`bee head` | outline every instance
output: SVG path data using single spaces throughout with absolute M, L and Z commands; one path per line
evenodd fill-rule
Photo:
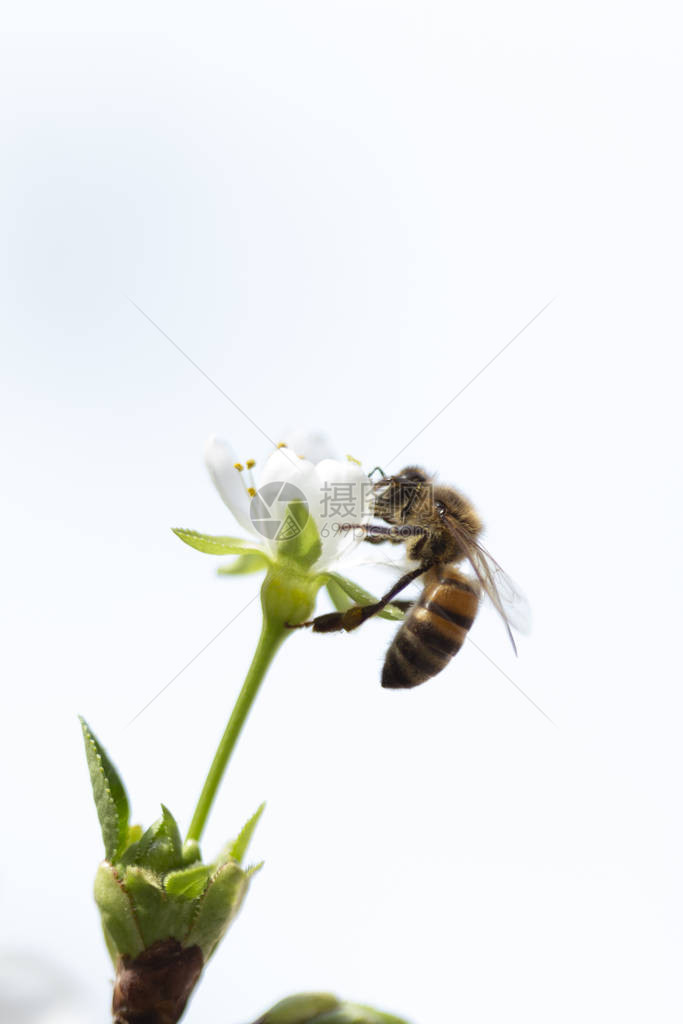
M 408 466 L 399 472 L 393 479 L 404 483 L 426 483 L 431 479 L 430 475 L 426 473 L 426 471 L 420 467 L 414 466 Z
M 431 478 L 421 467 L 409 466 L 392 476 L 385 477 L 375 484 L 375 488 L 379 493 L 375 500 L 375 515 L 392 524 L 404 523 L 417 504 L 424 499 L 426 492 L 425 485 L 430 484 Z

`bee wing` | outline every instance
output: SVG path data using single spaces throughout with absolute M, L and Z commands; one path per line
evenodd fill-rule
M 522 633 L 528 632 L 530 623 L 530 612 L 528 602 L 516 585 L 487 550 L 464 529 L 453 516 L 446 514 L 443 521 L 458 540 L 483 590 L 504 622 L 512 646 L 516 655 L 517 651 L 512 629 Z

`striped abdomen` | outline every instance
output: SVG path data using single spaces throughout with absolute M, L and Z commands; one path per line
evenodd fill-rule
M 398 630 L 387 652 L 383 669 L 381 685 L 388 688 L 407 688 L 416 686 L 439 673 L 461 647 L 477 613 L 480 593 L 476 584 L 450 566 L 443 566 L 429 572 L 422 595 L 411 608 Z

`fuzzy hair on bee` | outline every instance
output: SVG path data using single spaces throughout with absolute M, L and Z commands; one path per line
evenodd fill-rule
M 382 671 L 381 686 L 391 689 L 413 688 L 440 673 L 461 648 L 476 617 L 483 595 L 488 598 L 502 619 L 515 652 L 516 647 L 511 628 L 526 629 L 527 611 L 526 602 L 514 584 L 480 542 L 482 522 L 474 506 L 459 490 L 439 483 L 420 466 L 408 466 L 395 475 L 383 475 L 373 485 L 375 522 L 362 527 L 365 542 L 376 544 L 404 544 L 407 558 L 418 565 L 405 573 L 378 602 L 320 616 L 299 625 L 311 626 L 315 632 L 350 631 L 381 611 L 412 582 L 419 578 L 423 585 L 421 595 L 411 603 L 387 651 Z

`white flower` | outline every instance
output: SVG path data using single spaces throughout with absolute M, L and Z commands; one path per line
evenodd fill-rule
M 356 460 L 323 458 L 314 463 L 304 456 L 309 450 L 320 456 L 324 451 L 319 436 L 310 441 L 298 435 L 295 448 L 285 445 L 272 452 L 259 473 L 254 474 L 254 462 L 240 462 L 228 443 L 214 436 L 207 443 L 205 455 L 207 467 L 221 497 L 239 524 L 250 536 L 250 545 L 261 550 L 271 559 L 277 559 L 280 545 L 301 530 L 302 523 L 292 519 L 289 509 L 292 502 L 303 502 L 317 529 L 322 548 L 311 572 L 329 572 L 340 563 L 349 564 L 349 558 L 364 536 L 360 528 L 370 521 L 372 513 L 372 484 Z
M 216 536 L 176 527 L 173 532 L 187 545 L 206 554 L 238 556 L 228 565 L 221 566 L 218 572 L 228 575 L 265 571 L 261 595 L 265 624 L 279 623 L 282 628 L 310 620 L 319 588 L 326 586 L 334 606 L 343 613 L 351 604 L 373 605 L 378 599 L 345 575 L 350 566 L 382 564 L 402 574 L 402 566 L 393 558 L 387 558 L 386 545 L 363 544 L 365 528 L 373 518 L 373 485 L 357 460 L 349 456 L 344 460 L 327 457 L 320 437 L 296 437 L 296 448 L 284 444 L 271 453 L 260 472 L 254 474 L 255 460 L 239 461 L 231 447 L 223 440 L 211 436 L 206 447 L 206 462 L 215 487 L 248 537 Z M 376 612 L 383 618 L 402 619 L 403 611 L 390 604 Z M 405 561 L 404 545 L 398 545 L 401 558 Z M 306 457 L 311 452 L 317 460 Z
M 282 440 L 288 448 L 292 450 L 298 455 L 302 455 L 311 462 L 316 464 L 326 459 L 338 459 L 339 454 L 330 443 L 328 438 L 323 432 L 306 430 L 299 428 L 293 428 L 285 431 L 282 436 Z

